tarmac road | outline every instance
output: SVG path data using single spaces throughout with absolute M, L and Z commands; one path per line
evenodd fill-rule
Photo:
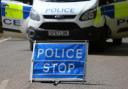
M 128 38 L 127 38 L 123 40 L 123 44 L 119 46 L 113 46 L 110 44 L 109 43 L 107 50 L 106 48 L 105 52 L 99 53 L 95 52 L 88 55 L 87 67 L 86 80 L 88 82 L 84 83 L 71 83 L 63 82 L 59 84 L 56 86 L 53 85 L 53 83 L 45 83 L 37 82 L 31 83 L 29 82 L 30 68 L 30 62 L 32 53 L 33 52 L 29 51 L 29 43 L 27 40 L 19 38 L 14 38 L 7 37 L 3 38 L 0 38 L 0 89 L 128 89 L 128 44 Z

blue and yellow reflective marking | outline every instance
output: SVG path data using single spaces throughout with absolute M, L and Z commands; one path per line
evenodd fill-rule
M 26 19 L 29 15 L 30 11 L 32 7 L 28 6 L 23 6 L 23 18 Z
M 100 24 L 102 21 L 101 22 L 102 18 L 101 20 L 102 13 L 101 15 L 101 10 L 98 6 L 96 16 L 94 21 L 94 25 L 96 25 L 96 26 Z
M 111 18 L 114 18 L 114 12 L 115 14 L 114 5 L 107 5 L 102 7 L 101 8 L 102 14 L 107 16 Z
M 23 11 L 22 13 L 23 9 L 23 6 L 21 5 L 10 3 L 9 2 L 8 7 L 7 5 L 5 10 L 6 14 L 5 16 L 8 18 L 19 19 L 23 19 Z
M 4 16 L 8 18 L 15 19 L 26 19 L 29 15 L 30 11 L 32 7 L 30 6 L 25 6 L 18 4 L 14 4 L 10 3 L 6 6 L 3 6 L 7 3 L 2 3 L 1 7 L 2 5 L 2 7 L 1 11 L 2 9 L 1 13 L 3 17 Z
M 4 16 L 5 16 L 5 6 L 3 6 L 7 3 L 1 3 L 1 15 Z
M 124 2 L 116 3 L 114 4 L 115 8 L 115 18 L 119 18 L 128 17 L 128 1 L 122 1 Z
M 102 10 L 103 15 L 105 15 L 111 18 L 119 18 L 117 19 L 121 18 L 128 17 L 128 1 L 121 1 L 123 2 L 119 2 L 113 3 L 113 6 L 112 4 L 104 6 L 101 7 L 101 12 Z

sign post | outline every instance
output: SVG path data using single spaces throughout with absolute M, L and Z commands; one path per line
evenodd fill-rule
M 31 83 L 33 81 L 85 81 L 86 71 L 86 63 L 88 52 L 88 43 L 84 41 L 85 42 L 54 42 L 48 43 L 50 42 L 40 43 L 35 43 L 34 46 L 32 59 L 31 66 L 31 72 L 30 79 Z

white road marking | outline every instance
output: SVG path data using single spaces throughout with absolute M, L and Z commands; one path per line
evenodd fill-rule
M 6 88 L 8 84 L 8 81 L 10 80 L 3 80 L 0 85 L 0 89 L 6 89 Z
M 10 37 L 0 40 L 0 43 L 2 43 L 6 41 L 11 39 L 11 37 Z

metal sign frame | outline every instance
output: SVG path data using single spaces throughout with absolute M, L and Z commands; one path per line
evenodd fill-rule
M 80 40 L 82 41 L 78 40 L 79 41 L 75 40 L 76 41 L 72 40 L 58 40 L 56 41 L 43 41 L 43 43 L 40 41 L 41 42 L 36 42 L 35 40 L 33 47 L 34 45 L 31 59 L 31 63 L 30 76 L 30 81 L 32 84 L 32 81 L 54 81 L 52 82 L 59 81 L 69 81 L 69 82 L 73 81 L 74 83 L 74 81 L 79 82 L 85 82 L 86 80 L 86 73 L 85 75 L 86 71 L 86 68 L 85 70 L 86 66 L 87 59 L 88 53 L 88 44 L 89 46 L 88 41 L 86 41 Z M 40 44 L 58 44 L 56 43 L 62 44 L 66 43 L 67 44 L 85 44 L 86 46 L 84 47 L 87 47 L 85 51 L 86 54 L 84 55 L 86 55 L 84 60 L 85 62 L 84 61 L 84 66 L 83 71 L 84 69 L 83 78 L 82 80 L 81 78 L 79 79 L 73 78 L 75 79 L 71 78 L 63 78 L 65 79 L 57 78 L 46 78 L 42 79 L 41 77 L 41 79 L 37 78 L 32 78 L 33 72 L 33 68 L 34 60 L 33 62 L 34 55 L 34 51 L 36 43 Z

